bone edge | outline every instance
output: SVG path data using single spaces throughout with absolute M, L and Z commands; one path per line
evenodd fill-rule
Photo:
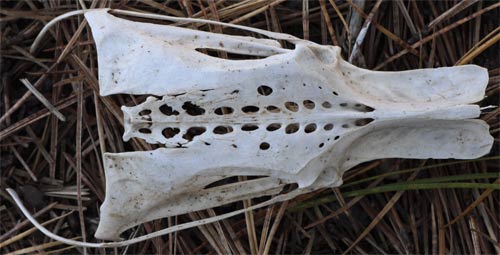
M 256 28 L 252 28 L 240 25 L 233 24 L 217 21 L 195 18 L 175 17 L 167 15 L 163 15 L 150 13 L 143 13 L 139 12 L 116 9 L 108 9 L 112 13 L 120 14 L 130 16 L 140 17 L 147 18 L 163 20 L 168 20 L 177 22 L 181 21 L 203 23 L 207 24 L 220 25 L 239 29 L 257 33 L 267 36 L 274 39 L 282 40 L 286 40 L 292 42 L 298 41 L 303 42 L 307 44 L 311 44 L 315 45 L 317 44 L 286 34 L 272 32 Z
M 249 211 L 267 206 L 272 204 L 290 199 L 304 192 L 300 189 L 289 192 L 289 193 L 277 196 L 267 201 L 253 206 L 217 216 L 178 225 L 154 232 L 146 235 L 123 241 L 113 242 L 94 243 L 77 241 L 60 236 L 53 233 L 40 224 L 25 207 L 18 195 L 13 189 L 7 188 L 6 190 L 12 198 L 25 217 L 40 231 L 47 236 L 55 240 L 70 245 L 91 248 L 110 248 L 126 246 L 141 242 L 160 236 L 172 233 L 178 231 L 223 220 Z
M 257 33 L 267 36 L 274 39 L 281 40 L 286 40 L 290 42 L 302 42 L 308 44 L 314 44 L 316 43 L 308 42 L 296 37 L 280 33 L 272 32 L 260 29 L 255 28 L 251 28 L 239 25 L 216 21 L 194 18 L 172 17 L 174 16 L 163 15 L 148 13 L 143 13 L 131 11 L 122 10 L 118 9 L 102 8 L 94 9 L 77 10 L 68 12 L 56 17 L 47 23 L 42 29 L 35 39 L 30 49 L 30 53 L 33 54 L 40 43 L 44 36 L 50 28 L 58 22 L 62 20 L 72 16 L 85 14 L 86 12 L 100 10 L 107 10 L 108 12 L 130 16 L 164 20 L 194 22 L 217 25 L 221 25 Z

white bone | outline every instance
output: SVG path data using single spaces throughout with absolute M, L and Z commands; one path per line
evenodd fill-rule
M 414 158 L 475 158 L 488 153 L 493 142 L 484 121 L 463 119 L 478 117 L 480 112 L 478 105 L 467 105 L 483 98 L 488 75 L 484 68 L 468 66 L 395 72 L 373 72 L 355 67 L 341 59 L 338 47 L 318 45 L 307 41 L 294 40 L 295 50 L 283 49 L 275 40 L 216 34 L 175 27 L 127 21 L 113 16 L 104 11 L 86 12 L 98 50 L 101 95 L 120 93 L 157 95 L 163 98 L 150 97 L 138 106 L 122 108 L 125 114 L 125 141 L 135 136 L 148 142 L 165 144 L 167 148 L 146 152 L 105 154 L 107 185 L 106 200 L 101 209 L 101 220 L 96 237 L 115 240 L 122 231 L 145 221 L 211 207 L 235 201 L 227 196 L 214 203 L 210 198 L 197 195 L 204 191 L 203 187 L 226 176 L 249 175 L 266 176 L 284 183 L 297 183 L 300 190 L 340 186 L 342 173 L 360 163 L 373 159 L 393 157 Z M 256 56 L 267 56 L 263 59 L 232 60 L 220 59 L 200 53 L 195 49 L 211 49 Z M 236 197 L 256 197 L 270 193 L 254 194 L 248 187 L 232 191 Z M 262 184 L 266 178 L 253 181 L 276 194 L 282 186 L 279 182 Z M 271 132 L 267 128 L 279 128 Z M 145 196 L 157 198 L 148 200 Z
M 375 159 L 396 157 L 405 158 L 467 159 L 480 157 L 490 151 L 493 141 L 485 121 L 469 119 L 480 116 L 479 106 L 470 104 L 482 100 L 488 80 L 487 69 L 472 65 L 396 72 L 375 72 L 358 68 L 342 60 L 339 47 L 319 45 L 287 35 L 238 26 L 243 29 L 264 34 L 272 39 L 215 34 L 177 27 L 128 21 L 111 15 L 107 10 L 85 11 L 85 16 L 91 27 L 98 53 L 100 92 L 102 96 L 119 93 L 156 95 L 137 106 L 124 107 L 124 140 L 136 137 L 151 143 L 164 144 L 166 148 L 143 152 L 105 153 L 106 193 L 96 237 L 116 241 L 124 230 L 147 221 L 213 207 L 241 200 L 271 195 L 278 195 L 257 207 L 290 198 L 319 188 L 340 186 L 344 172 L 360 163 Z M 228 60 L 205 55 L 195 49 L 212 49 L 264 58 L 260 59 Z M 212 183 L 233 176 L 262 176 L 258 179 L 208 188 Z M 245 211 L 241 210 L 202 221 L 198 223 L 212 222 Z M 293 50 L 282 48 L 277 39 L 289 41 L 296 46 Z M 289 193 L 279 195 L 287 184 L 298 184 L 297 188 Z

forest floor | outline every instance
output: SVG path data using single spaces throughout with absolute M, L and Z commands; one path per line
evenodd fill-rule
M 500 29 L 500 3 L 496 1 L 458 0 L 452 1 L 378 1 L 342 0 L 294 1 L 272 0 L 216 1 L 212 0 L 112 1 L 67 0 L 41 1 L 0 1 L 1 52 L 0 121 L 1 180 L 0 185 L 0 254 L 42 253 L 81 254 L 230 254 L 340 254 L 344 253 L 361 254 L 500 254 L 500 186 L 499 142 L 500 124 L 500 108 L 490 107 L 499 105 L 500 89 L 500 66 L 499 51 Z M 144 96 L 117 95 L 102 97 L 98 94 L 96 49 L 89 26 L 81 15 L 65 19 L 54 25 L 31 54 L 30 47 L 45 24 L 59 15 L 73 10 L 104 7 L 145 12 L 174 16 L 218 20 L 292 35 L 326 45 L 341 46 L 343 57 L 358 66 L 372 70 L 391 71 L 474 64 L 488 68 L 489 76 L 486 98 L 478 103 L 483 109 L 480 118 L 490 124 L 490 133 L 495 139 L 492 151 L 482 158 L 470 160 L 430 160 L 388 159 L 371 161 L 353 168 L 344 175 L 344 184 L 337 188 L 320 190 L 280 203 L 214 223 L 181 231 L 117 249 L 95 249 L 70 246 L 50 239 L 34 228 L 21 213 L 7 192 L 7 187 L 16 190 L 27 207 L 50 230 L 62 236 L 90 242 L 101 242 L 93 237 L 99 220 L 99 208 L 105 197 L 105 179 L 101 156 L 103 152 L 118 152 L 159 148 L 134 139 L 128 142 L 122 142 L 123 126 L 119 105 L 133 105 L 144 100 Z M 145 223 L 123 233 L 125 239 L 147 234 L 173 225 L 232 211 L 257 202 L 253 200 Z M 258 36 L 252 33 L 214 26 L 202 25 L 199 30 Z M 172 24 L 165 21 L 147 20 L 158 24 Z M 352 51 L 360 53 L 351 58 Z M 127 17 L 131 20 L 145 20 Z

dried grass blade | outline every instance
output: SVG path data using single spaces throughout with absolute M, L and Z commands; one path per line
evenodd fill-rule
M 313 254 L 311 253 L 315 239 L 315 235 L 316 231 L 314 229 L 312 230 L 311 231 L 311 237 L 308 242 L 304 251 L 303 254 Z
M 395 1 L 396 4 L 403 15 L 404 18 L 410 31 L 415 38 L 418 38 L 418 33 L 414 23 L 409 14 L 408 11 L 405 6 L 403 0 L 399 0 Z
M 486 228 L 489 235 L 487 239 L 491 241 L 494 244 L 498 244 L 498 239 L 496 235 L 498 235 L 498 234 L 495 230 L 491 220 L 490 217 L 486 211 L 485 206 L 484 204 L 480 204 L 478 207 L 480 215 L 482 216 L 483 224 Z M 497 254 L 500 254 L 500 246 L 498 246 L 494 245 L 494 249 L 496 250 Z M 479 197 L 480 195 L 478 191 L 474 189 L 474 197 Z M 484 233 L 478 232 L 479 234 L 483 234 Z
M 378 0 L 374 6 L 365 20 L 365 21 L 355 41 L 348 61 L 351 63 L 355 60 L 354 59 L 358 57 L 359 53 L 359 49 L 361 46 L 367 33 L 373 18 L 375 14 L 378 10 L 381 4 L 382 4 L 382 0 Z
M 26 86 L 31 93 L 42 103 L 45 107 L 59 119 L 62 121 L 66 120 L 65 116 L 60 112 L 34 87 L 27 79 L 20 79 L 21 83 Z
M 9 146 L 10 148 L 10 149 L 21 164 L 23 167 L 27 172 L 34 182 L 38 182 L 38 179 L 34 173 L 22 157 L 18 152 L 13 146 Z
M 96 91 L 93 91 L 93 96 L 95 109 L 96 117 L 97 132 L 98 134 L 99 144 L 101 155 L 108 151 L 106 149 L 105 136 L 102 124 L 102 117 L 101 112 L 99 106 L 99 96 L 98 96 Z M 104 171 L 102 167 L 100 167 L 99 176 L 101 180 L 101 189 L 104 190 L 105 188 L 105 180 L 104 175 L 105 177 Z
M 184 15 L 181 11 L 165 6 L 164 4 L 158 3 L 152 0 L 142 0 L 141 2 L 145 4 L 160 10 L 168 14 L 180 17 L 183 17 Z
M 471 229 L 471 232 L 475 232 L 476 233 L 482 237 L 486 239 L 493 244 L 493 245 L 497 251 L 497 255 L 498 253 L 499 248 L 500 250 L 500 243 L 497 241 L 493 239 L 487 235 L 486 234 L 474 229 Z
M 55 242 L 51 242 L 33 246 L 25 248 L 11 252 L 4 255 L 18 255 L 36 252 L 49 248 L 63 244 L 62 242 L 58 241 L 53 241 Z M 70 240 L 76 240 L 81 238 L 79 237 L 75 237 Z
M 418 51 L 414 48 L 417 48 L 410 45 L 393 33 L 391 32 L 386 28 L 380 25 L 379 23 L 372 20 L 372 24 L 382 33 L 398 44 L 408 52 L 410 52 L 413 54 L 418 55 Z M 349 0 L 348 2 L 359 15 L 366 19 L 368 18 L 368 15 L 364 13 L 362 9 L 358 6 L 351 1 L 353 0 Z M 353 34 L 351 30 L 351 35 L 355 36 L 355 32 Z
M 319 0 L 320 5 L 322 13 L 324 17 L 327 27 L 329 33 L 332 41 L 333 45 L 340 46 L 340 45 L 335 35 L 335 33 L 331 19 L 328 13 L 328 11 L 326 7 L 326 3 L 325 0 Z
M 471 15 L 459 20 L 454 23 L 447 26 L 422 39 L 410 46 L 411 49 L 415 49 L 437 37 L 449 31 L 454 28 L 463 24 L 475 18 L 480 16 L 485 13 L 500 7 L 500 3 L 496 3 L 489 6 L 479 11 L 478 11 Z M 376 66 L 373 70 L 379 70 L 389 63 L 390 63 L 411 51 L 406 49 L 390 57 L 386 60 L 380 64 Z
M 64 251 L 75 248 L 75 246 L 70 246 L 66 247 L 58 249 L 45 252 L 41 252 L 36 254 L 39 255 L 47 255 L 55 253 L 58 254 L 64 254 L 66 253 L 61 253 Z M 66 254 L 68 254 L 67 252 Z
M 81 82 L 80 85 L 75 87 L 77 95 L 77 109 L 76 140 L 76 145 L 75 150 L 76 156 L 76 167 L 77 193 L 77 202 L 79 215 L 80 225 L 83 242 L 86 242 L 86 230 L 83 211 L 82 194 L 82 145 L 83 113 L 83 87 Z M 87 249 L 83 247 L 84 254 L 87 254 Z
M 78 28 L 74 33 L 68 43 L 63 50 L 56 61 L 56 63 L 60 63 L 69 53 L 73 48 L 73 47 L 78 40 L 79 37 L 81 33 L 86 26 L 87 25 L 87 21 L 85 20 L 83 20 L 80 24 Z
M 336 5 L 334 0 L 329 0 L 330 3 L 334 9 L 337 15 L 341 21 L 344 27 L 345 31 L 347 34 L 348 44 L 350 48 L 352 38 L 351 37 L 351 33 L 348 26 L 346 21 L 339 9 L 337 5 Z M 349 51 L 350 53 L 350 50 Z
M 431 22 L 430 22 L 428 26 L 429 30 L 433 29 L 434 27 L 445 20 L 450 18 L 463 10 L 473 4 L 477 2 L 479 0 L 464 0 L 459 3 L 455 5 L 451 8 L 442 14 L 437 17 Z
M 479 239 L 479 237 L 476 231 L 477 227 L 477 224 L 474 218 L 472 217 L 470 217 L 468 222 L 470 227 L 470 233 L 472 237 L 473 244 L 474 250 L 474 254 L 482 254 Z
M 373 220 L 368 226 L 349 247 L 347 250 L 345 250 L 343 254 L 346 254 L 356 246 L 362 239 L 366 237 L 373 228 L 380 222 L 387 212 L 392 208 L 402 195 L 403 195 L 404 191 L 399 191 L 394 195 L 392 197 L 387 203 L 384 207 L 377 215 Z M 407 181 L 411 181 L 415 179 L 419 173 L 421 171 L 417 171 L 412 174 L 407 180 Z M 425 163 L 425 160 L 421 165 L 422 167 Z
M 240 23 L 265 11 L 272 7 L 277 5 L 286 0 L 276 0 L 275 2 L 268 4 L 242 16 L 229 22 L 231 24 L 236 24 Z
M 257 254 L 258 250 L 257 238 L 253 213 L 252 211 L 245 211 L 245 220 L 247 232 L 249 247 L 250 245 L 250 253 L 253 254 Z M 243 205 L 245 209 L 251 207 L 251 200 L 243 200 Z M 237 181 L 241 182 L 245 181 L 248 179 L 244 176 L 239 176 Z
M 474 46 L 472 50 L 466 53 L 455 65 L 462 65 L 467 64 L 473 60 L 476 57 L 490 47 L 494 45 L 499 41 L 500 41 L 500 33 L 498 33 L 498 27 L 497 29 L 491 32 L 490 35 L 492 34 L 496 34 L 496 35 L 485 42 L 484 43 L 480 42 L 479 41 L 478 46 Z
M 365 197 L 363 196 L 358 196 L 351 200 L 344 206 L 337 210 L 324 217 L 321 219 L 306 226 L 303 228 L 308 229 L 314 227 L 327 221 L 343 213 L 347 213 L 347 211 L 355 205 L 362 199 Z M 379 178 L 379 179 L 370 184 L 368 187 L 374 187 L 380 183 L 383 179 L 384 178 Z M 306 205 L 305 204 L 304 208 L 308 206 Z
M 38 230 L 37 229 L 36 227 L 35 227 L 30 228 L 30 229 L 16 235 L 0 243 L 0 248 L 4 247 L 10 244 L 18 241 L 28 236 Z M 72 213 L 72 211 L 66 213 L 51 219 L 41 224 L 43 226 L 45 226 L 53 222 L 64 218 Z
M 36 146 L 42 155 L 47 161 L 50 164 L 54 164 L 54 160 L 48 151 L 47 151 L 42 143 L 41 139 L 38 138 L 34 132 L 31 127 L 27 126 L 25 130 L 32 139 L 34 142 Z
M 486 189 L 480 196 L 463 211 L 456 217 L 444 226 L 442 227 L 444 228 L 448 227 L 455 223 L 469 213 L 482 202 L 495 190 L 498 190 L 496 189 Z M 499 183 L 500 185 L 500 178 L 499 178 L 492 184 L 498 186 Z
M 276 205 L 273 205 L 267 208 L 261 233 L 259 246 L 259 250 L 258 254 L 262 254 L 265 246 L 269 229 L 269 227 L 271 223 L 271 219 L 275 206 Z
M 0 241 L 4 241 L 6 239 L 14 233 L 29 224 L 30 224 L 30 220 L 26 219 L 20 223 L 17 224 L 12 228 L 1 236 L 0 237 Z M 57 202 L 54 202 L 37 212 L 33 214 L 33 217 L 37 217 L 45 213 L 50 210 L 56 205 L 57 205 Z
M 42 63 L 42 60 L 34 57 L 28 52 L 26 51 L 22 48 L 18 46 L 14 45 L 11 46 L 11 47 L 22 55 L 26 57 L 26 60 L 32 61 L 34 63 L 45 69 L 45 71 L 49 70 L 50 68 L 46 65 Z

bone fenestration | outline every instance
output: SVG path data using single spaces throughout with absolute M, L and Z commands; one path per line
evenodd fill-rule
M 240 200 L 280 193 L 285 184 L 298 183 L 296 195 L 320 188 L 340 186 L 342 173 L 360 163 L 374 159 L 395 157 L 408 158 L 466 159 L 480 157 L 490 151 L 493 140 L 484 121 L 467 119 L 479 117 L 479 106 L 470 104 L 483 99 L 488 77 L 486 69 L 472 65 L 394 72 L 375 72 L 358 68 L 341 59 L 339 47 L 319 45 L 288 36 L 295 45 L 294 51 L 282 48 L 277 40 L 215 34 L 177 27 L 134 22 L 111 16 L 105 9 L 85 13 L 92 30 L 98 52 L 100 92 L 102 96 L 119 93 L 156 95 L 136 106 L 123 108 L 125 125 L 124 140 L 136 137 L 151 143 L 161 143 L 167 147 L 152 151 L 105 154 L 106 197 L 101 209 L 101 220 L 96 234 L 97 238 L 115 240 L 126 229 L 146 221 L 208 208 Z M 212 57 L 195 50 L 201 48 L 264 57 L 260 59 L 229 60 Z M 239 175 L 268 176 L 255 180 L 208 189 L 203 188 L 226 177 Z
M 101 219 L 96 236 L 103 239 L 116 239 L 122 231 L 146 221 L 208 208 L 243 199 L 279 193 L 285 183 L 298 183 L 298 194 L 319 188 L 340 186 L 343 172 L 365 161 L 382 158 L 450 158 L 465 159 L 479 157 L 489 152 L 493 140 L 484 121 L 466 119 L 479 117 L 479 106 L 469 104 L 482 100 L 488 79 L 487 69 L 472 65 L 394 72 L 375 72 L 358 68 L 341 59 L 339 47 L 318 45 L 307 41 L 294 40 L 295 50 L 283 49 L 276 40 L 216 34 L 176 27 L 134 22 L 117 18 L 102 10 L 85 13 L 98 48 L 100 90 L 102 95 L 121 93 L 136 94 L 152 94 L 160 97 L 149 97 L 144 103 L 131 107 L 121 107 L 125 115 L 124 141 L 135 137 L 154 143 L 162 143 L 167 147 L 149 152 L 105 153 L 107 198 L 101 208 Z M 268 176 L 243 185 L 234 193 L 219 193 L 216 200 L 202 188 L 225 177 L 238 175 Z M 265 57 L 260 59 L 229 60 L 212 57 L 195 50 L 205 48 Z M 257 186 L 264 191 L 260 194 L 251 191 Z
M 488 79 L 487 69 L 472 65 L 396 72 L 375 72 L 358 68 L 341 59 L 338 47 L 318 45 L 307 41 L 294 40 L 295 50 L 282 49 L 276 40 L 216 34 L 169 26 L 133 22 L 117 18 L 104 11 L 94 11 L 85 15 L 92 29 L 98 50 L 101 95 L 121 93 L 157 95 L 162 98 L 150 97 L 142 104 L 132 107 L 123 107 L 125 118 L 124 140 L 137 137 L 152 143 L 166 144 L 166 148 L 149 152 L 105 153 L 106 181 L 106 199 L 101 208 L 101 220 L 95 237 L 115 240 L 122 231 L 146 221 L 208 208 L 243 199 L 279 193 L 285 183 L 298 183 L 299 193 L 326 187 L 340 186 L 343 172 L 365 161 L 381 158 L 399 157 L 410 158 L 477 158 L 489 152 L 493 141 L 485 121 L 465 119 L 479 117 L 479 106 L 469 104 L 482 100 Z M 252 181 L 250 186 L 244 183 L 233 193 L 218 193 L 216 202 L 202 187 L 228 176 L 237 175 L 270 176 Z M 229 60 L 212 57 L 195 50 L 205 48 L 265 57 L 261 59 Z M 251 190 L 256 187 L 261 187 L 261 195 Z M 192 129 L 204 131 L 192 134 Z

